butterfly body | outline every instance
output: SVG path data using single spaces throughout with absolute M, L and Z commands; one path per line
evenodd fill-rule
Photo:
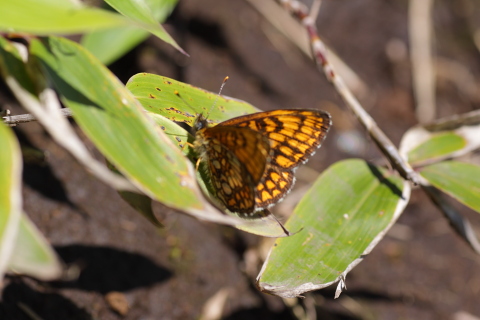
M 307 161 L 309 157 L 313 155 L 324 139 L 331 125 L 330 115 L 324 111 L 303 109 L 290 109 L 255 113 L 230 119 L 210 128 L 202 114 L 197 119 L 194 125 L 195 137 L 194 148 L 200 159 L 207 164 L 210 178 L 217 197 L 229 211 L 248 216 L 253 215 L 256 211 L 268 208 L 282 200 L 291 189 L 295 181 L 294 172 L 297 166 Z

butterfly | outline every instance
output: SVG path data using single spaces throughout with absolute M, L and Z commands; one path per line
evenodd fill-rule
M 193 147 L 201 162 L 206 163 L 212 186 L 216 196 L 229 211 L 248 217 L 254 216 L 255 212 L 267 209 L 282 200 L 292 188 L 295 182 L 294 172 L 299 165 L 306 162 L 322 144 L 332 124 L 330 114 L 324 111 L 305 109 L 286 109 L 255 113 L 232 118 L 209 128 L 206 118 L 201 114 L 196 118 L 193 127 L 195 138 Z

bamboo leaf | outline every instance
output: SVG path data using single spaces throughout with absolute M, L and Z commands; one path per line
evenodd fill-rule
M 45 238 L 25 214 L 22 214 L 18 234 L 15 242 L 14 253 L 9 262 L 9 270 L 16 273 L 21 274 L 28 275 L 44 281 L 49 281 L 57 279 L 61 277 L 63 272 L 63 267 L 57 255 Z
M 165 30 L 162 25 L 158 22 L 152 9 L 148 1 L 144 0 L 105 0 L 109 5 L 120 13 L 134 21 L 139 22 L 145 29 L 171 45 L 184 54 L 186 53 Z
M 441 119 L 427 125 L 421 125 L 414 127 L 406 132 L 401 141 L 400 150 L 412 166 L 417 167 L 460 156 L 479 148 L 480 146 L 480 111 L 478 110 L 472 112 Z
M 456 161 L 445 161 L 427 166 L 421 169 L 420 174 L 423 177 L 434 186 L 476 211 L 480 213 L 480 166 Z
M 118 14 L 96 8 L 85 7 L 81 2 L 58 0 L 28 0 L 16 1 L 2 0 L 0 3 L 0 31 L 7 32 L 20 32 L 31 33 L 39 35 L 80 33 L 97 29 L 133 25 L 136 24 Z
M 283 297 L 296 297 L 305 292 L 320 289 L 339 281 L 343 285 L 347 274 L 352 268 L 362 261 L 363 257 L 371 251 L 397 219 L 408 202 L 410 194 L 410 185 L 397 176 L 393 176 L 386 170 L 357 159 L 352 159 L 336 163 L 323 172 L 314 185 L 300 202 L 285 227 L 290 230 L 299 232 L 290 237 L 277 239 L 257 279 L 257 285 L 262 291 Z

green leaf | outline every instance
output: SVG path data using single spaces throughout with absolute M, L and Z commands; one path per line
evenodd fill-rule
M 119 27 L 111 29 L 96 31 L 86 34 L 82 37 L 81 44 L 91 52 L 103 63 L 107 65 L 113 62 L 142 42 L 151 34 L 147 31 L 137 27 Z M 157 1 L 149 0 L 148 4 L 152 11 L 156 21 L 163 23 L 176 5 L 178 1 L 176 0 L 169 0 Z
M 300 202 L 285 227 L 290 230 L 299 232 L 290 237 L 277 239 L 257 280 L 257 286 L 263 291 L 284 297 L 295 297 L 305 292 L 320 289 L 345 278 L 346 274 L 367 255 L 381 239 L 396 220 L 407 204 L 410 194 L 410 186 L 400 178 L 392 175 L 386 170 L 357 159 L 353 159 L 336 163 L 323 172 L 314 185 Z
M 135 25 L 132 21 L 126 19 L 120 15 L 101 9 L 86 7 L 77 1 L 53 0 L 24 0 L 18 1 L 0 0 L 0 31 L 7 32 L 23 32 L 44 35 L 55 33 L 60 34 L 66 34 L 79 33 L 89 31 L 96 29 L 109 28 L 122 26 Z
M 149 5 L 148 1 L 144 0 L 105 0 L 110 6 L 122 14 L 136 22 L 140 22 L 145 29 L 171 45 L 181 52 L 187 54 L 175 41 L 157 21 L 152 9 Z
M 421 169 L 420 174 L 434 186 L 476 211 L 480 213 L 480 166 L 454 161 L 445 161 L 440 163 L 432 164 Z
M 156 114 L 146 111 L 149 116 L 165 134 L 166 137 L 171 140 L 171 142 L 178 146 L 186 156 L 190 156 L 190 150 L 187 146 L 187 142 L 192 143 L 194 138 L 190 136 L 189 132 L 170 120 L 158 114 Z M 191 159 L 193 161 L 195 160 L 192 156 Z
M 22 206 L 21 189 L 22 173 L 22 161 L 18 142 L 11 129 L 0 123 L 0 280 L 1 280 L 13 253 L 15 241 L 17 235 L 20 222 Z
M 451 158 L 458 157 L 479 148 L 480 146 L 480 110 L 476 110 L 471 112 L 437 120 L 430 124 L 416 126 L 408 130 L 402 138 L 400 146 L 400 151 L 408 160 L 412 166 L 418 167 Z
M 202 113 L 208 116 L 209 122 L 220 122 L 234 117 L 260 111 L 246 102 L 236 99 L 224 96 L 219 96 L 216 94 L 169 78 L 157 75 L 145 73 L 141 73 L 133 76 L 128 82 L 126 86 L 147 111 L 151 113 L 160 115 L 168 119 L 179 122 L 184 122 L 191 126 L 198 114 Z
M 28 275 L 44 281 L 50 281 L 58 278 L 62 276 L 63 268 L 55 252 L 43 236 L 25 214 L 22 214 L 18 235 L 17 235 L 13 254 L 9 262 L 9 270 L 16 273 L 21 274 Z
M 122 56 L 147 38 L 151 34 L 147 31 L 136 27 L 119 27 L 117 28 L 97 31 L 84 35 L 80 43 L 96 56 L 99 60 L 108 65 Z M 152 9 L 156 21 L 164 22 L 177 3 L 177 0 L 154 1 L 150 0 L 148 4 Z
M 42 64 L 49 78 L 62 96 L 62 100 L 73 112 L 75 119 L 84 132 L 115 167 L 144 193 L 170 207 L 178 209 L 206 220 L 228 223 L 232 223 L 232 219 L 227 218 L 214 209 L 204 198 L 196 182 L 194 169 L 191 164 L 161 131 L 153 125 L 152 121 L 145 113 L 142 108 L 130 93 L 101 63 L 80 45 L 63 38 L 50 37 L 42 41 L 31 40 L 31 52 Z

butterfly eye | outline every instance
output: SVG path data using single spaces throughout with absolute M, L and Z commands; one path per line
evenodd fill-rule
M 195 120 L 194 125 L 193 123 L 193 128 L 194 132 L 196 132 L 207 127 L 207 121 L 203 114 L 200 114 Z

